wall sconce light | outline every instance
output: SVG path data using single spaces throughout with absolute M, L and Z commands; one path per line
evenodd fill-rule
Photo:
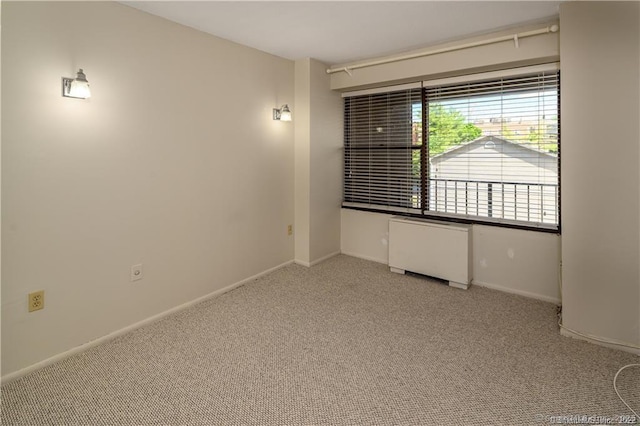
M 273 120 L 287 121 L 291 121 L 292 119 L 291 112 L 287 104 L 284 104 L 280 109 L 274 108 L 273 111 Z
M 91 96 L 89 84 L 84 73 L 82 69 L 77 72 L 77 76 L 75 79 L 71 78 L 62 77 L 62 96 L 67 97 L 85 99 Z

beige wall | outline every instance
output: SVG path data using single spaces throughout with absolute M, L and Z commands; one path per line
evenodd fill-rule
M 369 260 L 381 263 L 388 264 L 388 220 L 394 215 L 388 214 L 376 213 L 346 209 L 342 209 L 341 214 L 341 252 L 344 254 Z
M 294 101 L 294 63 L 216 38 L 113 2 L 29 3 L 2 2 L 2 370 L 3 376 L 294 259 L 294 241 L 285 230 L 294 218 L 294 153 L 292 124 L 271 120 L 271 108 Z M 78 67 L 83 67 L 91 84 L 93 97 L 88 100 L 61 98 L 61 76 L 73 76 Z M 27 314 L 27 293 L 41 289 L 46 291 L 46 307 L 43 311 Z M 129 282 L 130 265 L 144 263 L 144 280 Z
M 295 60 L 295 108 L 292 115 L 295 128 L 295 227 L 294 231 L 295 241 L 295 259 L 298 264 L 309 265 L 311 261 L 310 245 L 311 197 L 310 189 L 311 179 L 311 82 L 310 70 L 311 64 L 310 59 Z
M 497 227 L 474 225 L 472 229 L 472 242 L 473 284 L 547 301 L 558 304 L 560 300 L 558 280 L 560 237 L 555 234 L 509 229 Z M 341 247 L 343 253 L 382 263 L 388 264 L 388 221 L 393 215 L 342 209 L 342 224 Z
M 296 196 L 295 201 L 296 231 L 295 260 L 300 264 L 309 266 L 340 252 L 340 209 L 342 194 L 342 100 L 340 94 L 329 89 L 330 78 L 325 71 L 327 66 L 319 61 L 307 58 L 295 61 L 296 108 L 302 116 L 295 120 L 295 178 Z
M 2 278 L 2 263 L 0 260 L 0 337 L 1 337 L 2 317 L 1 313 L 2 301 L 2 292 L 1 288 Z M 0 150 L 0 194 L 1 196 L 2 190 L 2 168 L 1 163 L 2 165 L 1 157 L 2 159 L 1 148 Z M 0 377 L 2 372 L 1 362 L 2 358 L 2 347 L 1 338 L 0 339 Z M 2 224 L 0 219 L 0 241 L 2 240 Z M 2 18 L 2 3 L 0 3 L 0 23 Z M 2 258 L 2 245 L 0 242 L 0 259 Z M 0 117 L 2 117 L 2 107 L 0 101 Z M 0 197 L 0 211 L 2 211 L 2 201 Z M 0 30 L 0 52 L 1 50 L 1 40 L 2 36 Z M 2 138 L 0 134 L 0 149 L 2 144 Z M 0 79 L 1 81 L 2 70 L 0 65 Z M 1 97 L 1 90 L 2 84 L 0 84 L 0 99 Z M 1 124 L 0 126 L 0 132 L 1 130 Z
M 560 305 L 559 273 L 560 253 L 560 236 L 556 234 L 487 226 L 473 225 L 473 268 L 474 284 L 551 302 Z
M 330 89 L 330 76 L 325 73 L 327 65 L 312 59 L 310 65 L 312 103 L 311 114 L 311 183 L 310 188 L 311 224 L 310 228 L 311 238 L 310 258 L 314 262 L 340 252 L 340 215 L 342 196 L 343 152 L 343 102 L 340 94 Z
M 563 317 L 565 326 L 583 334 L 640 347 L 640 274 L 638 268 L 640 261 L 639 193 L 640 189 L 640 130 L 638 126 L 639 109 L 640 2 L 565 2 L 560 7 L 561 30 L 562 102 L 562 212 L 563 234 L 562 250 L 563 266 Z

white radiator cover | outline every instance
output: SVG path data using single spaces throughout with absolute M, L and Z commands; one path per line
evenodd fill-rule
M 447 280 L 450 286 L 467 289 L 472 280 L 472 246 L 471 242 L 472 226 L 468 225 L 410 218 L 394 217 L 389 220 L 389 265 L 392 272 L 403 273 L 408 271 Z

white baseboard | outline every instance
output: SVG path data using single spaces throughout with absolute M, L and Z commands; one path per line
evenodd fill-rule
M 560 330 L 560 334 L 564 336 L 573 338 L 589 342 L 598 345 L 631 353 L 640 356 L 640 347 L 634 347 L 633 345 L 621 342 L 617 342 L 610 339 L 599 338 L 595 336 L 591 336 L 580 333 L 578 333 L 561 326 Z
M 382 263 L 383 264 L 388 265 L 388 259 L 381 259 L 363 255 L 356 253 L 354 253 L 342 251 L 341 253 L 349 256 L 366 260 L 371 261 L 378 263 Z
M 221 295 L 242 285 L 274 271 L 289 265 L 294 261 L 288 261 L 279 265 L 242 280 L 233 284 L 172 308 L 160 313 L 91 341 L 63 352 L 24 368 L 6 375 L 2 376 L 0 380 L 3 385 L 47 366 L 76 354 L 82 352 L 130 332 L 141 327 L 159 320 L 169 315 L 176 313 L 208 299 Z
M 302 266 L 309 267 L 313 266 L 322 262 L 328 259 L 337 255 L 342 254 L 340 253 L 342 252 L 338 251 L 329 254 L 313 261 L 312 262 L 308 262 L 300 260 L 295 260 L 294 263 Z
M 523 296 L 552 303 L 557 305 L 561 305 L 561 300 L 558 298 L 522 290 L 514 289 L 504 286 L 481 282 L 476 280 L 472 280 L 472 284 L 474 285 L 504 292 Z
M 472 284 L 479 287 L 483 287 L 500 291 L 523 296 L 552 303 L 557 305 L 561 305 L 561 300 L 558 298 L 522 290 L 513 289 L 508 287 L 472 280 Z M 388 265 L 388 259 L 380 259 L 362 255 L 360 254 L 347 252 L 343 251 L 342 254 L 371 261 Z

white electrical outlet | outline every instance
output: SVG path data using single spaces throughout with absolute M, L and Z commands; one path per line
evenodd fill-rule
M 133 265 L 131 268 L 131 275 L 130 277 L 131 281 L 135 281 L 139 280 L 143 278 L 143 265 L 141 264 L 136 264 L 138 265 Z

